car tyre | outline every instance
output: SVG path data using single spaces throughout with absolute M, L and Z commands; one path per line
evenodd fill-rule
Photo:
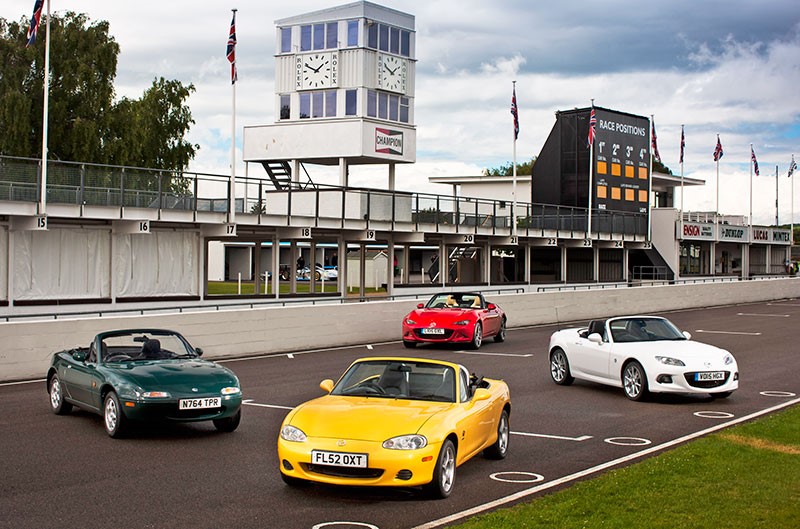
M 416 342 L 408 341 L 403 341 L 403 344 L 405 348 L 413 349 L 414 348 L 418 345 L 417 344 Z
M 236 430 L 240 423 L 241 417 L 241 408 L 235 414 L 229 417 L 219 419 L 215 419 L 212 421 L 215 427 L 218 431 L 228 433 L 232 432 Z
M 504 342 L 506 338 L 506 318 L 504 317 L 502 318 L 500 327 L 497 333 L 494 337 L 494 341 L 498 343 Z
M 501 413 L 498 423 L 497 435 L 497 439 L 493 445 L 484 450 L 484 456 L 490 459 L 500 460 L 506 458 L 508 450 L 510 433 L 509 416 L 508 412 L 505 408 Z
M 623 370 L 622 381 L 624 392 L 629 399 L 635 401 L 642 401 L 648 396 L 648 384 L 645 372 L 641 364 L 636 361 L 632 361 L 624 366 Z
M 68 414 L 72 409 L 72 404 L 65 400 L 63 390 L 60 380 L 57 375 L 54 374 L 50 381 L 49 390 L 51 409 L 56 415 L 61 415 Z
M 569 385 L 573 383 L 574 379 L 571 375 L 570 371 L 569 362 L 565 352 L 560 348 L 555 348 L 550 355 L 550 372 L 552 380 L 559 385 Z
M 483 340 L 483 334 L 481 322 L 477 322 L 475 326 L 473 333 L 473 337 L 470 345 L 470 349 L 476 350 L 480 348 Z
M 105 397 L 103 407 L 103 420 L 104 426 L 108 435 L 113 438 L 118 438 L 122 437 L 127 429 L 127 419 L 124 414 L 120 405 L 119 399 L 117 395 L 114 391 L 109 391 Z
M 433 474 L 433 480 L 424 487 L 426 494 L 430 497 L 436 499 L 443 499 L 448 497 L 451 493 L 454 486 L 456 475 L 456 450 L 454 444 L 450 439 L 446 439 L 443 443 L 437 459 Z

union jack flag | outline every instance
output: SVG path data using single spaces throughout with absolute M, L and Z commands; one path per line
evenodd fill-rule
M 751 145 L 751 160 L 753 164 L 754 168 L 754 173 L 755 171 L 756 176 L 760 176 L 759 168 L 755 153 L 754 152 L 754 151 Z
M 30 21 L 30 26 L 27 32 L 27 41 L 26 48 L 34 44 L 36 40 L 37 33 L 42 13 L 43 4 L 43 0 L 36 0 L 34 6 L 33 13 L 32 17 Z
M 713 156 L 714 161 L 718 161 L 722 158 L 724 153 L 723 150 L 720 139 L 718 134 L 718 140 L 714 151 Z
M 594 108 L 591 109 L 589 124 L 589 130 L 587 142 L 587 146 L 591 147 L 594 141 L 595 137 L 595 129 L 597 122 Z
M 657 145 L 657 139 L 655 125 L 653 120 L 652 123 L 652 140 L 651 140 L 654 159 L 661 163 L 661 160 Z
M 512 98 L 511 107 L 510 111 L 513 117 L 514 131 L 514 139 L 516 140 L 518 139 L 519 127 L 518 110 L 516 96 L 514 87 L 512 94 Z
M 235 48 L 237 43 L 235 25 L 235 19 L 236 13 L 234 9 L 227 44 L 226 56 L 231 65 L 231 83 L 234 84 L 238 78 L 235 56 Z
M 797 165 L 794 158 L 794 155 L 792 155 L 792 159 L 789 168 L 788 177 L 790 178 L 792 177 L 794 172 L 797 168 Z
M 680 146 L 680 156 L 679 163 L 683 164 L 684 160 L 685 141 L 684 130 L 684 126 L 682 125 L 681 139 Z

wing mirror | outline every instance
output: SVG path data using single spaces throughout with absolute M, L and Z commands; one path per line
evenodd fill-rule
M 75 350 L 72 354 L 73 359 L 78 362 L 85 362 L 87 354 L 85 350 Z
M 598 333 L 593 333 L 588 335 L 587 339 L 592 342 L 598 344 L 602 344 L 603 342 L 602 336 Z
M 690 340 L 692 336 L 688 331 L 683 331 L 683 335 L 685 336 L 687 340 Z
M 489 390 L 485 388 L 477 388 L 474 393 L 472 398 L 472 402 L 474 403 L 482 401 L 487 400 L 491 397 Z
M 418 309 L 420 309 L 424 308 L 424 304 L 422 303 L 418 303 L 417 306 Z
M 202 348 L 197 347 L 196 349 L 195 347 L 195 352 L 198 356 L 202 356 L 204 352 Z
M 496 310 L 497 308 L 497 306 L 493 303 L 488 303 L 487 308 L 489 310 Z
M 334 386 L 334 381 L 330 379 L 324 379 L 320 384 L 320 388 L 326 392 L 329 393 L 331 392 Z

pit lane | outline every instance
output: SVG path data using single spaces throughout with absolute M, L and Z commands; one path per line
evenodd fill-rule
M 142 426 L 128 439 L 112 440 L 105 435 L 99 417 L 79 410 L 61 418 L 48 411 L 44 381 L 0 386 L 0 436 L 6 462 L 0 489 L 0 527 L 110 527 L 273 527 L 307 529 L 314 527 L 434 528 L 457 522 L 467 516 L 540 495 L 617 466 L 630 463 L 709 432 L 798 403 L 800 359 L 796 346 L 800 334 L 790 322 L 800 314 L 797 303 L 767 303 L 667 313 L 679 327 L 695 334 L 695 338 L 733 351 L 741 372 L 740 388 L 728 399 L 666 395 L 641 403 L 627 401 L 621 390 L 578 381 L 566 388 L 550 382 L 546 350 L 550 333 L 571 323 L 510 330 L 506 343 L 487 342 L 476 355 L 459 350 L 422 347 L 410 354 L 400 342 L 272 355 L 226 363 L 241 378 L 246 400 L 241 427 L 233 434 L 220 434 L 209 424 Z M 364 355 L 410 355 L 459 361 L 478 374 L 507 380 L 512 393 L 510 454 L 503 462 L 475 458 L 459 468 L 453 496 L 443 501 L 424 500 L 413 490 L 312 486 L 298 489 L 285 486 L 279 477 L 275 443 L 280 423 L 290 407 L 321 394 L 318 381 L 338 376 L 352 360 Z M 622 443 L 609 443 L 608 439 L 628 439 Z M 766 314 L 790 315 L 786 317 L 762 317 Z

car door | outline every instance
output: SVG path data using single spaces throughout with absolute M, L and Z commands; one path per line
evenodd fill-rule
M 499 329 L 501 321 L 500 312 L 496 305 L 491 306 L 495 308 L 489 308 L 488 302 L 484 299 L 482 302 L 483 309 L 480 310 L 483 316 L 484 335 L 493 335 L 497 333 Z
M 611 345 L 604 338 L 603 342 L 599 344 L 588 339 L 584 332 L 576 335 L 570 348 L 569 360 L 570 364 L 570 368 L 574 374 L 584 375 L 590 378 L 604 379 L 608 378 L 608 374 L 611 349 Z
M 469 376 L 466 369 L 460 369 L 458 383 L 460 419 L 458 423 L 459 449 L 458 460 L 463 462 L 463 458 L 473 454 L 482 448 L 496 429 L 496 422 L 499 412 L 495 412 L 493 408 L 494 403 L 492 399 L 474 402 L 469 393 Z
M 67 389 L 69 396 L 83 406 L 93 409 L 99 409 L 99 375 L 97 369 L 97 356 L 94 341 L 88 350 L 84 360 L 80 361 L 72 357 L 70 357 L 62 375 L 62 379 Z

